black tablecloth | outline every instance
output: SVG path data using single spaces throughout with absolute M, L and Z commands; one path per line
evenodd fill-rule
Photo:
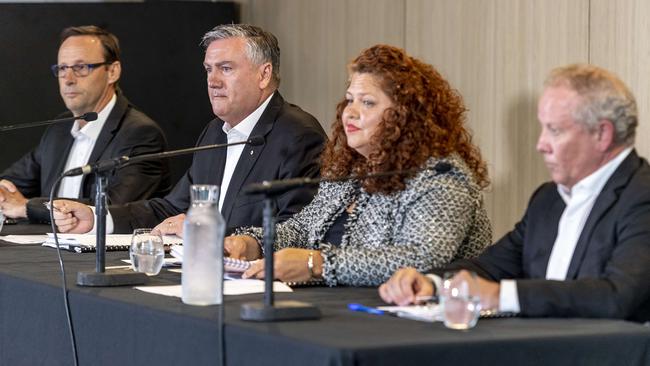
M 375 288 L 296 288 L 294 293 L 278 293 L 276 299 L 292 299 L 311 302 L 319 306 L 323 314 L 321 320 L 271 323 L 252 323 L 239 320 L 239 307 L 242 302 L 261 300 L 261 295 L 227 296 L 225 306 L 226 362 L 230 365 L 542 365 L 650 365 L 650 328 L 639 324 L 613 320 L 581 319 L 484 319 L 471 331 L 448 330 L 440 323 L 425 323 L 390 317 L 347 311 L 348 302 L 358 302 L 373 306 L 381 303 Z M 78 344 L 80 365 L 216 365 L 219 357 L 219 306 L 197 307 L 185 305 L 178 298 L 155 295 L 128 288 L 82 288 L 74 285 L 76 271 L 94 269 L 94 254 L 64 253 L 73 321 Z M 0 365 L 68 365 L 72 362 L 55 250 L 31 245 L 6 245 L 0 249 Z M 153 277 L 150 285 L 179 284 L 180 275 L 163 270 L 159 276 Z M 126 252 L 107 253 L 107 264 L 121 264 L 119 259 L 128 257 Z
M 22 220 L 15 224 L 4 224 L 0 233 L 0 235 L 16 235 L 39 234 L 43 234 L 48 232 L 52 232 L 50 225 L 42 224 L 29 224 L 26 220 Z M 7 244 L 0 240 L 0 245 Z

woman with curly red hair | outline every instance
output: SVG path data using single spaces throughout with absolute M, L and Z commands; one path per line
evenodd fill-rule
M 322 182 L 314 200 L 300 212 L 286 222 L 278 224 L 275 248 L 275 276 L 284 281 L 303 281 L 320 277 L 329 285 L 376 286 L 388 279 L 398 268 L 409 266 L 425 271 L 456 259 L 477 256 L 491 241 L 491 229 L 483 204 L 482 189 L 489 184 L 485 164 L 465 127 L 465 109 L 461 97 L 433 67 L 407 55 L 403 50 L 390 46 L 378 45 L 363 51 L 349 66 L 350 79 L 344 100 L 338 104 L 332 135 L 322 156 L 322 174 L 326 179 L 395 171 L 407 171 L 403 174 L 335 182 Z M 255 259 L 262 256 L 260 244 L 262 233 L 260 228 L 241 228 L 237 236 L 226 238 L 226 249 L 232 257 Z M 259 260 L 245 273 L 245 277 L 263 278 L 263 263 Z

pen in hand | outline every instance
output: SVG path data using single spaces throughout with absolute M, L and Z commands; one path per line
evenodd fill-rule
M 53 210 L 59 212 L 60 212 L 60 210 L 54 206 L 52 205 L 51 201 L 42 202 L 44 203 L 42 204 L 49 210 L 55 209 Z

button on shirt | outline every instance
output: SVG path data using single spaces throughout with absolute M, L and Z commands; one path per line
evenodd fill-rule
M 565 280 L 573 255 L 576 245 L 595 202 L 603 188 L 613 173 L 632 150 L 630 146 L 609 162 L 590 175 L 579 182 L 570 189 L 559 184 L 557 188 L 559 193 L 566 205 L 558 225 L 558 233 L 553 246 L 547 267 L 546 280 Z M 500 311 L 519 312 L 520 308 L 515 280 L 502 280 L 500 294 Z
M 223 131 L 227 136 L 228 143 L 232 143 L 247 140 L 273 96 L 272 94 L 253 112 L 239 123 L 233 127 L 226 123 L 222 126 Z M 223 176 L 220 188 L 219 203 L 219 210 L 221 210 L 231 180 L 235 169 L 244 149 L 245 144 L 230 146 L 227 148 L 226 159 Z
M 98 137 L 106 121 L 116 102 L 116 95 L 114 94 L 108 104 L 99 112 L 96 121 L 88 122 L 81 129 L 78 120 L 74 122 L 73 126 L 70 132 L 74 139 L 73 144 L 69 152 L 64 171 L 74 168 L 82 166 L 87 164 Z M 83 175 L 72 177 L 66 177 L 62 179 L 58 193 L 58 197 L 65 198 L 80 198 Z

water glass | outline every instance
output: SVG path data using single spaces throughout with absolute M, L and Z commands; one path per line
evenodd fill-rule
M 447 328 L 462 330 L 473 328 L 476 324 L 479 317 L 481 308 L 477 278 L 475 273 L 468 271 L 463 271 L 459 272 L 449 272 L 444 274 L 443 283 L 443 288 L 440 294 L 440 304 L 442 308 L 444 323 Z
M 134 230 L 131 242 L 130 252 L 130 256 L 132 267 L 135 272 L 142 272 L 148 275 L 157 275 L 160 271 L 162 267 L 164 259 L 164 249 L 162 237 L 159 232 L 152 232 L 152 229 L 138 229 Z
M 0 233 L 2 230 L 5 219 L 5 217 L 1 209 L 0 210 Z

